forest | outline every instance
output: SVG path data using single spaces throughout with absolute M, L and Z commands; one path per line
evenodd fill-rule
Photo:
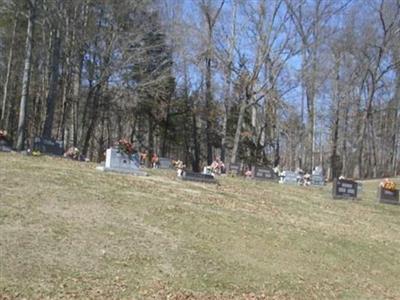
M 309 170 L 321 165 L 331 179 L 340 176 L 359 178 L 372 178 L 400 174 L 400 0 L 392 0 L 68 0 L 0 0 L 0 129 L 5 131 L 13 147 L 19 151 L 30 148 L 35 137 L 64 141 L 64 148 L 77 147 L 89 160 L 98 161 L 104 160 L 104 151 L 121 138 L 129 139 L 138 150 L 184 161 L 194 172 L 211 163 L 217 155 L 227 164 L 239 162 L 292 169 L 299 168 Z

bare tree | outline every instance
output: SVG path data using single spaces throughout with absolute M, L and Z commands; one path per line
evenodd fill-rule
M 19 118 L 18 125 L 17 138 L 17 150 L 21 151 L 25 145 L 26 118 L 26 112 L 29 95 L 30 74 L 31 68 L 32 56 L 33 34 L 35 19 L 36 4 L 36 0 L 26 0 L 29 8 L 29 13 L 27 29 L 26 43 L 24 69 L 23 74 L 22 87 Z

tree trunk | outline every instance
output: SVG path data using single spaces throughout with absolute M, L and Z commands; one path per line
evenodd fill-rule
M 152 167 L 151 164 L 152 164 L 151 162 L 154 151 L 154 136 L 153 131 L 154 128 L 153 119 L 151 114 L 148 114 L 148 157 L 147 155 L 148 160 L 147 165 L 148 167 Z
M 206 136 L 207 158 L 207 162 L 210 166 L 213 160 L 212 149 L 212 136 L 211 129 L 212 131 L 212 126 L 210 118 L 210 112 L 213 108 L 212 107 L 212 101 L 211 80 L 211 58 L 207 56 L 206 61 L 206 80 L 205 78 L 206 84 L 205 106 L 206 131 Z
M 86 156 L 89 149 L 90 141 L 91 137 L 92 137 L 97 119 L 98 112 L 99 108 L 98 108 L 100 93 L 101 86 L 97 85 L 94 89 L 93 93 L 93 97 L 89 95 L 87 101 L 89 102 L 91 97 L 92 99 L 93 98 L 91 108 L 90 107 L 89 113 L 90 117 L 89 118 L 89 124 L 87 128 L 86 133 L 84 137 L 82 151 L 83 155 Z
M 335 119 L 333 127 L 332 142 L 332 149 L 330 165 L 330 169 L 331 171 L 329 175 L 330 179 L 334 180 L 340 176 L 338 173 L 339 169 L 339 161 L 337 153 L 338 143 L 339 132 L 340 110 L 340 106 L 341 102 L 339 81 L 340 81 L 340 57 L 335 56 L 336 63 L 335 64 L 335 84 L 334 88 L 335 88 L 334 94 L 335 92 L 336 106 Z
M 236 130 L 234 138 L 234 142 L 233 147 L 232 154 L 230 162 L 232 164 L 236 163 L 236 162 L 238 151 L 240 141 L 241 131 L 244 119 L 244 115 L 247 107 L 247 104 L 245 100 L 243 99 L 241 102 L 239 113 Z
M 18 21 L 16 13 L 15 17 L 12 36 L 9 54 L 8 58 L 6 76 L 4 84 L 3 95 L 3 100 L 1 112 L 0 124 L 0 128 L 6 128 L 8 124 L 5 124 L 5 120 L 7 105 L 8 90 L 10 77 L 11 73 L 13 57 L 13 53 L 15 41 L 16 31 Z
M 49 87 L 49 92 L 47 97 L 46 112 L 46 116 L 42 136 L 47 139 L 50 139 L 52 135 L 53 121 L 54 120 L 55 104 L 58 91 L 59 68 L 60 50 L 61 39 L 60 35 L 60 31 L 57 27 L 53 32 L 52 54 L 51 67 L 51 71 Z
M 32 56 L 33 36 L 35 18 L 36 0 L 29 0 L 29 12 L 25 50 L 25 56 L 21 96 L 19 117 L 17 133 L 17 150 L 20 151 L 24 149 L 25 142 L 26 126 L 26 113 L 27 105 L 29 94 L 30 76 Z
M 168 135 L 170 124 L 170 100 L 168 100 L 166 115 L 165 123 L 164 125 L 162 138 L 161 155 L 163 157 L 165 157 L 167 154 Z
M 400 127 L 399 125 L 400 121 L 400 67 L 398 67 L 396 71 L 396 89 L 394 97 L 394 115 L 392 132 L 391 141 L 391 167 L 393 176 L 397 176 L 397 165 L 398 147 L 398 143 Z
M 200 145 L 198 140 L 197 131 L 197 126 L 196 115 L 194 112 L 194 103 L 192 103 L 192 133 L 194 148 L 194 158 L 192 162 L 192 168 L 194 172 L 199 172 L 200 170 Z
M 222 124 L 221 143 L 221 157 L 220 157 L 222 161 L 225 161 L 226 153 L 226 142 L 227 132 L 227 128 L 229 109 L 228 104 L 226 99 L 225 101 L 224 108 L 223 122 Z
M 358 138 L 357 143 L 359 145 L 358 154 L 358 173 L 353 177 L 358 177 L 363 178 L 364 176 L 363 163 L 363 157 L 364 143 L 366 136 L 369 119 L 371 115 L 372 109 L 372 104 L 375 92 L 375 78 L 376 77 L 372 76 L 372 82 L 369 93 L 367 102 L 367 106 L 361 122 L 360 134 Z

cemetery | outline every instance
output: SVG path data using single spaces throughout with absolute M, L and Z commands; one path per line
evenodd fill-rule
M 222 286 L 231 283 L 243 289 L 251 282 L 254 293 L 274 295 L 274 289 L 263 286 L 264 279 L 253 274 L 285 273 L 304 278 L 281 289 L 295 298 L 305 298 L 312 292 L 322 299 L 333 293 L 339 295 L 344 286 L 341 282 L 331 283 L 321 290 L 313 290 L 313 283 L 324 286 L 326 278 L 332 281 L 339 277 L 353 277 L 353 284 L 349 291 L 362 298 L 374 296 L 385 286 L 386 296 L 396 298 L 400 293 L 396 285 L 400 270 L 384 263 L 398 255 L 398 244 L 400 228 L 397 221 L 400 214 L 399 205 L 386 205 L 399 193 L 389 194 L 381 190 L 390 191 L 400 183 L 399 179 L 380 181 L 363 181 L 361 201 L 349 205 L 344 201 L 333 201 L 333 199 L 360 199 L 358 182 L 342 179 L 317 189 L 298 186 L 299 173 L 287 171 L 282 184 L 277 184 L 269 168 L 257 168 L 256 176 L 263 179 L 245 180 L 245 176 L 214 176 L 186 170 L 182 161 L 173 161 L 176 170 L 184 170 L 180 175 L 182 180 L 175 180 L 154 169 L 151 176 L 128 176 L 137 171 L 138 160 L 129 160 L 115 149 L 108 149 L 104 169 L 118 169 L 115 176 L 96 171 L 96 163 L 76 164 L 69 160 L 60 160 L 53 156 L 34 158 L 13 153 L 0 153 L 1 209 L 0 240 L 2 279 L 0 286 L 7 294 L 19 292 L 27 298 L 36 294 L 30 290 L 39 287 L 44 274 L 53 274 L 55 281 L 46 281 L 47 289 L 56 290 L 54 296 L 59 297 L 64 293 L 106 298 L 131 294 L 157 298 L 183 291 L 192 291 L 196 296 L 214 293 L 197 274 L 202 274 Z M 248 262 L 249 255 L 254 263 L 240 267 L 240 277 L 231 271 Z M 373 280 L 368 290 L 360 287 L 366 279 Z M 167 288 L 171 275 L 174 279 L 176 289 Z M 15 230 L 23 220 L 29 221 L 23 230 Z M 157 281 L 149 280 L 148 273 L 157 274 Z M 328 249 L 334 264 L 325 260 Z M 174 269 L 164 269 L 166 262 L 173 263 Z M 392 277 L 381 277 L 384 272 L 392 272 Z M 27 243 L 30 247 L 18 247 L 21 241 Z M 370 274 L 367 268 L 374 268 L 377 273 Z M 113 280 L 113 285 L 106 288 L 108 280 Z M 27 263 L 31 266 L 28 271 L 23 272 Z M 371 238 L 379 233 L 379 241 Z M 279 284 L 279 279 L 272 279 L 274 284 Z M 31 253 L 44 253 L 33 257 Z M 364 260 L 371 260 L 367 267 Z M 218 185 L 206 183 L 218 181 Z M 185 271 L 185 279 L 179 276 Z M 23 177 L 24 187 L 19 184 Z M 377 197 L 378 187 L 382 194 Z M 93 289 L 87 290 L 88 282 Z M 131 285 L 134 280 L 140 285 Z M 138 220 L 142 214 L 147 217 Z
M 0 300 L 29 299 L 271 300 L 310 299 L 400 299 L 400 0 L 346 1 L 298 0 L 116 0 L 109 1 L 3 0 L 0 13 Z

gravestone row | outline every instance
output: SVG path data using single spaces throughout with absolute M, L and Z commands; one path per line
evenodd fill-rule
M 104 171 L 108 171 L 146 176 L 148 174 L 140 170 L 140 164 L 139 159 L 136 155 L 131 156 L 121 153 L 116 149 L 111 148 L 106 151 L 106 159 L 105 166 L 98 168 Z M 362 183 L 351 180 L 342 179 L 340 180 L 334 180 L 332 188 L 332 195 L 334 199 L 358 199 L 362 189 Z M 35 138 L 34 143 L 34 150 L 53 155 L 63 155 L 63 142 L 39 138 Z M 400 204 L 399 197 L 399 190 L 392 191 L 381 188 L 378 189 L 378 202 L 388 204 Z M 274 172 L 272 168 L 256 166 L 252 170 L 252 178 L 259 180 L 277 180 L 278 176 Z M 210 183 L 217 183 L 216 179 L 212 175 L 190 172 L 184 172 L 181 180 L 186 180 Z M 299 174 L 291 171 L 285 171 L 283 179 L 283 183 L 288 184 L 298 184 L 299 180 Z M 313 174 L 311 177 L 311 185 L 322 186 L 326 183 L 323 176 L 319 174 Z M 230 164 L 229 168 L 229 172 L 236 175 L 240 175 L 242 170 L 241 164 Z M 160 158 L 160 168 L 171 168 L 172 164 L 171 160 L 167 158 Z M 0 151 L 11 151 L 11 147 L 2 139 L 0 142 Z

